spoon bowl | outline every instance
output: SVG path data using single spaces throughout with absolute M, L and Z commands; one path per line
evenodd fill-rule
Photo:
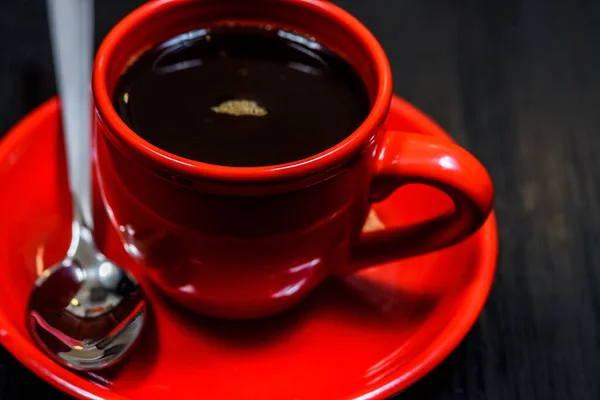
M 44 271 L 37 280 L 30 296 L 27 319 L 30 332 L 36 343 L 58 362 L 77 370 L 96 370 L 108 367 L 122 359 L 130 350 L 141 332 L 145 320 L 147 306 L 140 286 L 133 276 L 109 260 L 95 248 L 91 231 L 76 218 L 72 225 L 72 241 L 66 257 L 59 263 Z

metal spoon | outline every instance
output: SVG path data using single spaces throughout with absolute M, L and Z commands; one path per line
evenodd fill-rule
M 145 322 L 146 304 L 141 288 L 136 280 L 123 269 L 106 258 L 96 247 L 92 233 L 91 170 L 91 105 L 89 89 L 91 75 L 93 51 L 93 0 L 47 0 L 47 5 L 58 88 L 61 99 L 69 178 L 73 202 L 72 240 L 66 256 L 62 261 L 43 272 L 37 280 L 30 296 L 27 317 L 28 327 L 35 341 L 47 354 L 60 363 L 76 370 L 94 370 L 108 367 L 123 358 L 139 336 Z

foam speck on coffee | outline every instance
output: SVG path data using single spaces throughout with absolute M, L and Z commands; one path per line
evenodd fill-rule
M 193 31 L 175 37 L 143 53 L 124 71 L 113 94 L 113 104 L 123 121 L 142 138 L 167 152 L 196 161 L 227 166 L 262 166 L 292 162 L 318 154 L 344 140 L 364 121 L 370 110 L 370 102 L 366 88 L 354 68 L 341 57 L 318 42 L 295 33 L 275 28 L 267 29 L 256 26 L 222 26 Z
M 215 107 L 212 107 L 211 110 L 217 113 L 226 114 L 234 116 L 265 116 L 269 113 L 267 110 L 259 105 L 255 101 L 249 100 L 228 100 Z

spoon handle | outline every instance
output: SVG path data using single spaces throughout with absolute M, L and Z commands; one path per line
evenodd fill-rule
M 75 216 L 77 206 L 81 211 L 82 222 L 91 229 L 93 224 L 92 211 L 91 172 L 91 93 L 90 88 L 93 53 L 94 5 L 93 0 L 46 0 L 57 87 L 61 102 L 62 118 L 70 188 L 74 199 L 78 204 L 73 204 Z

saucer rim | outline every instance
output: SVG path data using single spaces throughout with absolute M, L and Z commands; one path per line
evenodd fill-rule
M 479 247 L 484 249 L 479 258 L 477 271 L 481 271 L 481 275 L 468 289 L 468 298 L 463 301 L 464 305 L 456 312 L 456 316 L 419 355 L 408 362 L 415 365 L 403 373 L 397 374 L 382 382 L 379 388 L 369 391 L 355 392 L 349 399 L 363 399 L 386 398 L 405 390 L 433 370 L 454 350 L 472 328 L 484 307 L 492 287 L 496 271 L 498 255 L 498 236 L 495 212 L 493 211 L 478 232 L 480 239 Z M 36 375 L 62 392 L 81 399 L 93 399 L 130 400 L 130 398 L 118 393 L 112 392 L 111 388 L 93 383 L 81 376 L 60 366 L 41 353 L 34 345 L 8 318 L 0 306 L 0 343 L 22 364 Z M 34 109 L 12 127 L 0 142 L 0 159 L 8 157 L 21 140 L 32 132 L 31 128 L 42 123 L 52 115 L 59 112 L 60 105 L 58 98 L 54 97 Z M 431 135 L 451 138 L 441 127 L 410 103 L 394 95 L 392 99 L 391 113 L 398 112 L 403 115 L 409 115 L 414 124 L 418 125 Z

